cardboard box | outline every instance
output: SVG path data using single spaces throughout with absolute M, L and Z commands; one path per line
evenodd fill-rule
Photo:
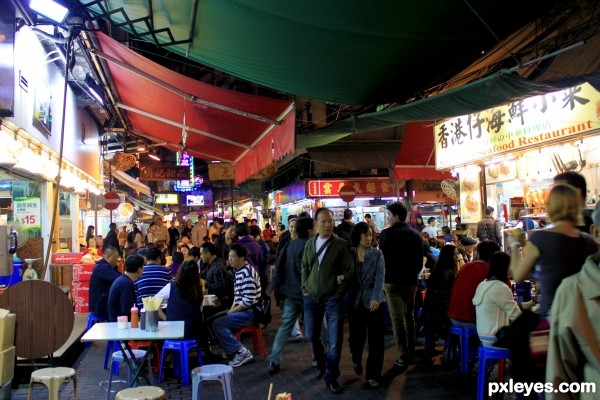
M 89 282 L 73 282 L 72 293 L 72 297 L 73 301 L 74 311 L 78 313 L 85 313 L 89 312 Z
M 15 363 L 15 350 L 17 349 L 13 346 L 9 348 L 0 352 L 0 382 L 5 382 L 13 379 L 14 375 Z
M 8 349 L 14 345 L 16 318 L 16 314 L 9 314 L 4 318 L 0 318 L 0 351 Z M 1 382 L 5 381 L 0 381 Z
M 73 264 L 73 275 L 72 282 L 90 281 L 93 270 L 96 264 Z
M 51 259 L 53 264 L 74 264 L 79 263 L 83 255 L 83 253 L 79 252 L 68 253 L 64 252 L 66 253 L 55 253 L 51 255 Z

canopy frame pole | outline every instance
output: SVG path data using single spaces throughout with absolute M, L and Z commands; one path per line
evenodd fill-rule
M 197 129 L 189 126 L 185 126 L 178 122 L 170 120 L 134 107 L 129 106 L 121 103 L 117 103 L 117 107 L 136 113 L 173 126 L 193 132 L 198 134 L 242 148 L 246 150 L 252 149 L 252 147 L 243 144 L 229 139 L 218 136 L 214 134 Z
M 253 119 L 272 125 L 281 125 L 280 121 L 271 119 L 255 114 L 220 104 L 207 100 L 201 99 L 183 91 L 140 70 L 104 53 L 94 50 L 92 53 L 101 58 L 141 77 L 186 99 L 205 106 L 214 108 L 248 118 Z

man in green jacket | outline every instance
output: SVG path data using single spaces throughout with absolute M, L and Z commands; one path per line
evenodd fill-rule
M 315 216 L 317 235 L 307 241 L 302 262 L 302 290 L 304 297 L 304 318 L 307 336 L 311 339 L 313 352 L 317 364 L 315 375 L 317 379 L 324 377 L 328 389 L 335 394 L 341 394 L 343 390 L 337 381 L 340 374 L 339 367 L 343 333 L 343 297 L 348 284 L 354 279 L 355 264 L 347 241 L 337 237 L 333 234 L 334 224 L 333 213 L 328 208 L 321 208 L 316 211 Z M 327 336 L 329 347 L 326 355 L 320 337 L 324 316 L 327 324 Z

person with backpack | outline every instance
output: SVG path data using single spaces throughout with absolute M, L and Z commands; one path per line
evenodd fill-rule
M 350 243 L 351 233 L 353 228 L 355 224 L 352 221 L 353 212 L 349 209 L 345 209 L 342 222 L 336 226 L 335 234 L 339 237 L 344 239 Z

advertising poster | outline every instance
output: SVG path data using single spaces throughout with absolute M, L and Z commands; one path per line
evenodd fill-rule
M 495 163 L 488 165 L 484 166 L 485 172 L 485 178 L 486 184 L 492 184 L 502 182 L 515 180 L 517 177 L 517 165 L 516 161 L 504 161 L 499 163 Z
M 477 223 L 482 217 L 480 185 L 479 173 L 473 173 L 471 174 L 461 174 L 460 179 L 460 198 L 461 220 L 462 223 Z
M 40 197 L 18 197 L 14 199 L 14 219 L 13 228 L 18 234 L 20 242 L 24 243 L 25 238 L 38 237 L 41 230 L 41 202 Z

